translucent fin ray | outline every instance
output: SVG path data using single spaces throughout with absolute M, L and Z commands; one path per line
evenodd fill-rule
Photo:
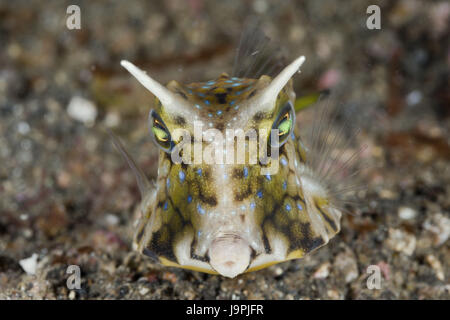
M 280 48 L 282 46 L 278 46 L 265 35 L 261 27 L 261 23 L 255 19 L 248 22 L 243 31 L 235 57 L 232 75 L 236 77 L 257 78 L 263 75 L 273 76 L 283 68 L 283 60 Z
M 314 107 L 313 123 L 306 131 L 304 142 L 308 148 L 307 150 L 306 165 L 313 173 L 315 178 L 321 185 L 325 187 L 333 205 L 342 211 L 344 203 L 350 203 L 349 195 L 359 190 L 363 186 L 358 181 L 362 169 L 360 164 L 361 160 L 361 153 L 367 147 L 357 145 L 356 139 L 361 130 L 357 123 L 348 118 L 340 119 L 342 112 L 335 106 L 331 106 L 331 98 L 319 101 Z
M 152 189 L 151 185 L 146 175 L 136 163 L 130 154 L 128 153 L 118 137 L 114 135 L 111 131 L 107 129 L 107 131 L 111 138 L 114 145 L 121 154 L 128 164 L 133 172 L 135 176 L 141 195 L 142 199 L 144 198 L 147 193 Z

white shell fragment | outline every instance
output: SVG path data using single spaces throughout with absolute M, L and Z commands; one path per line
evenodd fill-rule
M 386 243 L 388 247 L 394 251 L 403 253 L 410 256 L 414 253 L 416 246 L 416 240 L 415 236 L 403 230 L 399 229 L 389 228 L 389 236 Z
M 413 209 L 409 207 L 400 207 L 398 210 L 398 214 L 401 219 L 404 220 L 411 220 L 415 218 L 417 214 L 417 212 Z
M 72 118 L 76 120 L 84 123 L 85 125 L 90 126 L 94 124 L 97 116 L 97 109 L 95 105 L 90 101 L 84 98 L 78 96 L 74 96 L 70 101 L 67 109 L 68 115 Z
M 37 267 L 37 262 L 38 256 L 36 253 L 32 253 L 34 254 L 30 257 L 25 259 L 20 260 L 19 263 L 22 268 L 27 274 L 31 275 L 35 275 Z

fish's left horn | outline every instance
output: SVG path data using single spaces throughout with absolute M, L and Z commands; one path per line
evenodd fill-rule
M 260 99 L 261 105 L 269 104 L 272 105 L 275 101 L 278 95 L 283 88 L 292 77 L 299 69 L 305 60 L 305 56 L 301 56 L 296 59 L 289 65 L 282 70 L 271 82 L 266 88 L 264 88 L 260 95 Z

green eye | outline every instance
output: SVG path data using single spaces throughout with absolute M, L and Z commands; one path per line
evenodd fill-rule
M 162 120 L 156 112 L 152 110 L 150 113 L 149 122 L 152 136 L 157 145 L 161 147 L 161 149 L 167 152 L 171 151 L 174 145 L 173 141 L 172 141 L 170 133 L 166 126 Z
M 283 136 L 289 133 L 291 129 L 292 125 L 292 120 L 289 113 L 286 113 L 282 121 L 278 126 L 279 132 L 278 136 Z
M 272 127 L 272 131 L 269 140 L 269 145 L 276 147 L 281 147 L 285 143 L 292 132 L 293 126 L 295 122 L 295 114 L 291 102 L 287 102 L 281 111 L 279 115 L 275 121 Z M 275 132 L 278 132 L 278 137 L 272 137 Z
M 151 129 L 154 134 L 156 139 L 160 141 L 164 142 L 168 141 L 168 137 L 169 137 L 166 131 L 163 130 L 156 126 L 153 126 Z

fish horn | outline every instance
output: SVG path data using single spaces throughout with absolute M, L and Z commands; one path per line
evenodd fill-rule
M 296 59 L 289 65 L 282 70 L 260 94 L 258 98 L 260 106 L 268 106 L 268 108 L 272 107 L 273 103 L 275 102 L 278 95 L 283 88 L 292 77 L 299 69 L 305 60 L 305 56 L 301 56 Z
M 121 65 L 131 73 L 140 83 L 160 100 L 165 109 L 169 112 L 173 109 L 174 110 L 178 109 L 180 105 L 184 103 L 177 95 L 164 86 L 159 83 L 155 80 L 151 78 L 148 74 L 140 69 L 130 62 L 125 60 L 121 60 Z

